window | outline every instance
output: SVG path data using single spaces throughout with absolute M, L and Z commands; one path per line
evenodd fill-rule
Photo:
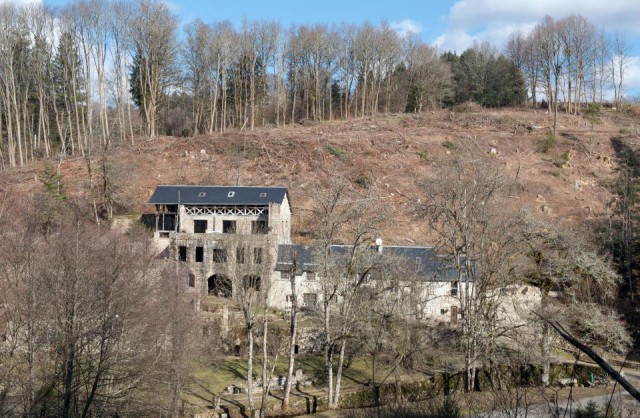
M 304 293 L 303 296 L 303 303 L 304 307 L 310 308 L 311 307 L 315 307 L 317 303 L 317 294 L 315 293 Z
M 415 260 L 416 267 L 420 267 L 422 264 L 422 258 L 420 257 L 416 257 Z
M 200 246 L 197 246 L 195 249 L 195 262 L 200 263 L 202 263 L 204 259 L 204 247 Z
M 202 198 L 206 196 L 206 192 L 199 192 L 198 195 L 199 198 Z
M 244 264 L 245 262 L 245 248 L 243 247 L 238 247 L 236 250 L 236 263 L 239 264 Z
M 184 262 L 188 261 L 187 260 L 187 247 L 185 246 L 179 246 L 179 250 L 178 253 L 179 257 L 179 261 Z
M 230 220 L 223 220 L 223 233 L 235 234 L 236 230 L 236 221 Z
M 195 277 L 191 272 L 188 277 L 188 286 L 191 287 L 195 287 Z
M 175 223 L 175 215 L 173 214 L 161 214 L 158 218 L 158 230 L 161 231 L 175 231 L 176 224 Z
M 262 263 L 263 255 L 263 249 L 261 248 L 254 248 L 253 251 L 253 255 L 254 263 L 256 264 L 260 264 Z
M 266 197 L 267 195 L 267 193 L 263 192 L 259 194 L 259 197 Z
M 286 301 L 287 303 L 291 303 L 293 300 L 293 296 L 291 295 L 286 295 Z
M 290 281 L 291 277 L 291 275 L 289 271 L 281 271 L 280 274 L 280 278 L 281 280 L 285 280 Z
M 206 233 L 208 221 L 206 220 L 194 220 L 194 233 Z
M 227 251 L 224 249 L 213 249 L 213 262 L 216 263 L 226 263 L 227 261 Z
M 258 220 L 256 221 L 252 221 L 252 234 L 267 234 L 268 232 L 267 222 L 264 220 Z
M 452 296 L 457 296 L 458 292 L 458 281 L 452 281 L 451 284 L 450 292 Z
M 306 274 L 306 276 L 307 280 L 311 281 L 315 281 L 316 279 L 316 273 L 311 271 L 307 271 Z
M 229 191 L 227 197 L 231 198 L 234 197 L 235 193 L 235 191 Z

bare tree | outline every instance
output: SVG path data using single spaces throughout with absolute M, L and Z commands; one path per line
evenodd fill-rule
M 613 41 L 613 48 L 611 60 L 611 76 L 612 86 L 614 90 L 614 102 L 618 107 L 622 104 L 623 96 L 623 87 L 625 72 L 625 70 L 628 64 L 628 57 L 629 47 L 627 44 L 626 38 L 621 33 L 615 33 Z
M 145 133 L 152 138 L 158 134 L 157 119 L 162 95 L 175 82 L 176 70 L 175 66 L 178 55 L 175 33 L 177 24 L 176 19 L 170 12 L 164 3 L 147 0 L 139 0 L 136 5 L 132 22 L 131 34 L 135 52 L 134 66 L 137 71 L 136 85 L 132 85 L 132 89 L 137 89 L 142 113 L 145 121 Z
M 328 408 L 336 408 L 339 403 L 341 382 L 347 343 L 355 324 L 358 302 L 363 296 L 363 290 L 370 278 L 370 274 L 374 269 L 376 260 L 369 246 L 386 217 L 386 213 L 377 206 L 375 194 L 360 195 L 347 184 L 333 177 L 328 188 L 318 191 L 314 208 L 315 218 L 318 222 L 317 237 L 319 248 L 317 256 L 320 277 L 325 367 L 328 385 Z M 341 238 L 347 245 L 340 250 L 332 245 Z M 338 363 L 335 373 L 335 387 L 334 383 L 334 356 L 338 353 Z M 336 317 L 341 319 L 334 323 Z
M 196 312 L 191 305 L 177 301 L 172 305 L 166 300 L 171 294 L 162 279 L 150 283 L 149 277 L 159 276 L 159 271 L 152 268 L 152 256 L 146 235 L 132 230 L 126 237 L 114 231 L 106 230 L 85 221 L 86 214 L 78 211 L 76 203 L 52 194 L 46 194 L 38 198 L 37 206 L 25 201 L 26 211 L 10 220 L 3 219 L 3 250 L 18 250 L 0 263 L 0 281 L 3 285 L 0 295 L 4 303 L 0 315 L 8 320 L 0 350 L 4 354 L 13 350 L 13 361 L 0 367 L 0 373 L 9 379 L 0 383 L 0 398 L 3 415 L 28 415 L 85 416 L 124 413 L 138 415 L 154 408 L 145 401 L 146 396 L 162 387 L 155 378 L 162 375 L 162 382 L 180 382 L 170 388 L 183 388 L 186 374 L 182 370 L 191 363 L 175 353 L 196 346 L 184 343 L 198 321 L 192 319 L 179 323 L 185 316 L 176 312 Z M 179 394 L 164 399 L 179 399 Z M 176 409 L 175 402 L 166 409 Z
M 539 313 L 547 318 L 554 318 L 558 317 L 571 318 L 575 327 L 588 335 L 589 342 L 608 349 L 617 350 L 623 349 L 627 340 L 625 333 L 614 318 L 612 308 L 615 303 L 619 277 L 606 260 L 590 248 L 579 235 L 555 225 L 550 225 L 529 216 L 523 233 L 529 247 L 528 253 L 529 267 L 524 271 L 530 282 L 541 290 L 541 305 Z M 543 363 L 542 383 L 549 386 L 550 360 L 550 350 L 551 340 L 549 322 L 543 320 L 540 338 L 541 355 Z M 563 309 L 562 313 L 553 308 L 550 298 L 550 291 L 560 292 L 571 301 L 571 308 Z
M 212 31 L 209 26 L 198 20 L 188 24 L 185 29 L 186 35 L 185 44 L 183 50 L 183 59 L 186 65 L 187 72 L 185 77 L 193 99 L 194 123 L 193 129 L 194 135 L 198 135 L 201 131 L 204 120 L 205 112 L 205 108 L 210 101 L 209 96 L 212 85 L 217 93 L 217 80 L 211 78 L 217 75 L 213 68 L 214 62 L 214 50 L 212 47 Z M 212 98 L 214 106 L 210 111 L 214 114 L 216 98 Z
M 430 108 L 438 107 L 452 92 L 452 79 L 450 69 L 439 57 L 436 50 L 429 46 L 420 43 L 410 50 L 411 56 L 409 61 L 410 65 L 407 69 L 410 77 L 409 86 L 409 90 L 415 97 L 413 105 L 416 112 L 421 112 L 423 107 Z
M 270 255 L 275 253 L 274 244 L 268 235 L 247 235 L 239 233 L 225 238 L 221 244 L 227 255 L 226 270 L 221 274 L 220 279 L 226 282 L 226 287 L 231 287 L 233 299 L 237 303 L 242 315 L 248 345 L 247 360 L 247 389 L 249 413 L 253 414 L 256 410 L 254 396 L 254 351 L 257 320 L 259 312 L 263 312 L 263 334 L 266 339 L 268 322 L 267 316 L 269 280 L 274 268 L 275 262 Z
M 508 189 L 508 177 L 503 171 L 477 162 L 466 164 L 456 161 L 426 188 L 427 202 L 423 209 L 429 229 L 434 233 L 438 252 L 445 255 L 456 275 L 461 288 L 459 294 L 461 308 L 465 361 L 466 391 L 474 390 L 475 375 L 480 358 L 495 349 L 496 336 L 506 331 L 496 318 L 496 311 L 500 305 L 500 292 L 494 291 L 515 282 L 514 272 L 522 253 L 519 230 L 521 221 L 517 213 L 509 212 L 505 206 L 504 194 Z
M 282 409 L 286 411 L 289 406 L 290 396 L 293 374 L 295 363 L 296 343 L 298 328 L 297 322 L 298 308 L 298 294 L 296 280 L 296 273 L 298 269 L 297 261 L 298 255 L 294 250 L 289 254 L 285 254 L 283 258 L 291 260 L 291 266 L 289 272 L 291 291 L 291 302 L 289 346 L 289 353 L 287 372 L 283 397 L 282 402 Z

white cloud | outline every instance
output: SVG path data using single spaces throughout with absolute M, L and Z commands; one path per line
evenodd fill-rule
M 400 21 L 395 21 L 390 23 L 390 27 L 397 32 L 400 36 L 404 37 L 410 34 L 410 33 L 419 34 L 423 31 L 423 27 L 417 22 L 410 19 L 404 19 Z
M 637 18 L 640 14 L 640 2 L 633 0 L 512 0 L 505 1 L 496 0 L 459 0 L 453 6 L 447 19 L 453 28 L 472 28 L 477 25 L 484 26 L 490 26 L 506 24 L 518 24 L 538 21 L 547 15 L 557 18 L 561 18 L 571 14 L 581 14 L 596 24 L 611 30 L 629 31 L 636 34 L 640 33 L 640 27 L 637 23 Z
M 476 42 L 481 43 L 486 41 L 500 49 L 506 42 L 510 34 L 516 31 L 526 34 L 534 27 L 535 23 L 526 23 L 522 24 L 510 24 L 498 26 L 492 26 L 474 33 L 458 28 L 450 28 L 432 42 L 432 45 L 437 47 L 441 51 L 455 51 L 460 53 L 470 47 Z
M 161 1 L 168 9 L 170 11 L 174 13 L 176 13 L 180 10 L 180 6 L 178 4 L 168 0 L 161 0 Z
M 462 52 L 473 44 L 476 39 L 463 30 L 454 29 L 454 30 L 448 31 L 438 37 L 432 44 L 441 52 L 448 51 L 455 51 Z
M 640 95 L 640 56 L 632 56 L 627 58 L 628 62 L 625 71 L 624 85 L 623 88 L 624 90 L 622 94 L 628 97 Z
M 22 6 L 34 4 L 41 4 L 44 2 L 41 0 L 0 0 L 0 5 L 3 4 L 13 4 L 17 6 Z
M 460 52 L 472 45 L 474 41 L 487 41 L 499 48 L 503 46 L 509 34 L 516 30 L 527 33 L 548 14 L 558 20 L 571 14 L 581 14 L 596 25 L 610 31 L 622 31 L 634 36 L 640 35 L 640 27 L 637 23 L 637 16 L 640 16 L 640 2 L 635 0 L 545 0 L 458 0 L 451 8 L 446 19 L 448 26 L 444 33 L 432 43 L 442 50 L 453 50 Z

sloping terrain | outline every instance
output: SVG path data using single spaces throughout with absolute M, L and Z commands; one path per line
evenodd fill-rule
M 620 112 L 605 110 L 600 123 L 593 126 L 584 117 L 559 114 L 559 140 L 545 152 L 540 149 L 553 118 L 543 110 L 521 109 L 507 109 L 460 113 L 447 110 L 320 123 L 305 122 L 294 126 L 262 128 L 252 132 L 233 131 L 194 138 L 137 138 L 133 144 L 122 145 L 110 151 L 109 159 L 120 185 L 118 213 L 139 214 L 154 210 L 147 202 L 157 184 L 188 184 L 285 186 L 289 188 L 294 218 L 294 239 L 305 239 L 313 225 L 310 212 L 314 190 L 332 175 L 343 176 L 361 188 L 374 186 L 393 214 L 393 221 L 381 231 L 385 242 L 391 244 L 428 244 L 424 223 L 416 219 L 416 203 L 423 202 L 423 186 L 442 169 L 442 165 L 458 157 L 471 161 L 484 160 L 503 167 L 515 178 L 517 186 L 512 193 L 514 201 L 553 220 L 576 226 L 606 219 L 612 196 L 606 185 L 613 179 L 617 163 L 616 144 L 639 145 L 638 127 L 640 120 L 636 109 Z M 0 193 L 29 194 L 41 186 L 37 178 L 43 167 L 43 163 L 33 163 L 17 170 L 0 172 Z M 86 162 L 81 156 L 63 160 L 60 167 L 66 192 L 73 195 L 86 194 L 88 189 Z

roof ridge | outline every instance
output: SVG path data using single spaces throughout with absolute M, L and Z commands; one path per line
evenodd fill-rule
M 273 189 L 277 188 L 284 189 L 289 189 L 285 186 L 234 186 L 212 185 L 193 185 L 171 184 L 164 184 L 162 185 L 158 185 L 155 187 L 201 187 L 234 188 L 266 188 Z

